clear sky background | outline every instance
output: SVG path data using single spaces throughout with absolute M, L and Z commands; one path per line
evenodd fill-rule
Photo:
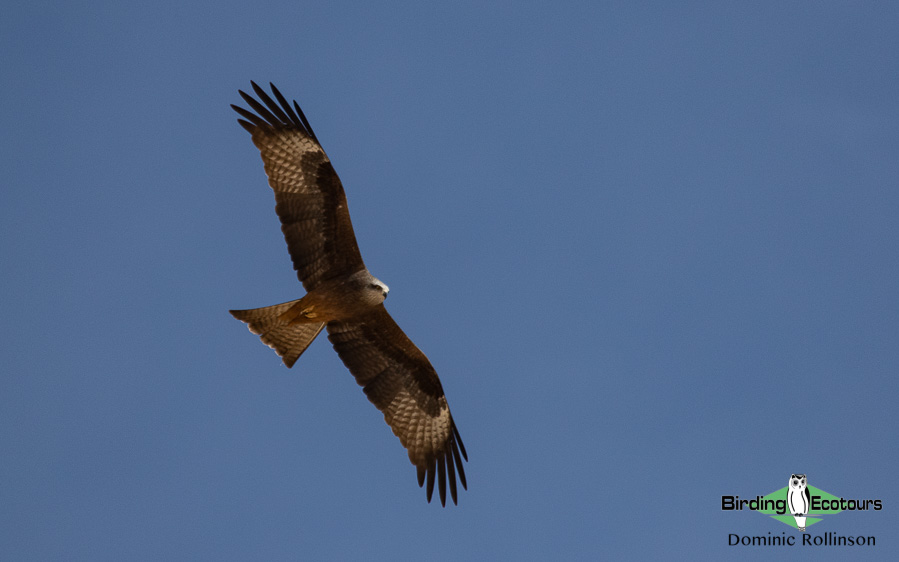
M 845 548 L 728 547 L 728 535 L 793 534 L 790 528 L 756 512 L 721 512 L 722 494 L 753 498 L 785 486 L 791 472 L 807 472 L 811 484 L 843 498 L 883 499 L 882 512 L 843 512 L 811 528 L 812 534 L 875 535 L 868 557 L 898 559 L 899 431 L 899 10 L 894 3 L 826 2 L 340 3 L 34 2 L 7 7 L 0 23 L 3 188 L 0 194 L 0 286 L 3 296 L 0 407 L 0 557 L 6 560 L 573 559 L 644 559 L 671 555 L 836 559 L 849 554 Z M 386 307 L 437 368 L 467 449 L 469 488 L 454 507 L 427 504 L 405 452 L 323 337 L 290 370 L 226 311 L 268 305 L 300 297 L 257 151 L 229 107 L 251 80 L 274 83 L 303 107 L 343 181 L 363 256 L 372 272 L 392 288 Z

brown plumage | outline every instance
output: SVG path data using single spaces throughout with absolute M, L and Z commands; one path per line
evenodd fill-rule
M 445 506 L 447 483 L 453 503 L 457 502 L 456 477 L 467 488 L 462 462 L 467 456 L 436 372 L 426 357 L 396 324 L 382 304 L 389 289 L 365 268 L 354 234 L 342 184 L 296 101 L 292 107 L 274 85 L 270 84 L 275 100 L 252 81 L 253 90 L 260 101 L 240 90 L 239 94 L 253 111 L 232 105 L 260 153 L 276 200 L 276 210 L 297 276 L 308 293 L 301 299 L 258 309 L 230 311 L 267 345 L 273 348 L 290 368 L 324 327 L 336 352 L 408 452 L 410 460 L 416 467 L 420 487 L 427 481 L 427 498 L 430 503 L 436 480 L 441 502 Z

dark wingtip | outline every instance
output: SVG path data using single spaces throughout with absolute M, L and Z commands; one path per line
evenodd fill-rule
M 266 126 L 267 124 L 265 121 L 255 114 L 239 106 L 231 104 L 231 108 L 247 121 L 251 123 L 257 127 L 262 126 Z
M 281 129 L 286 128 L 291 129 L 295 128 L 304 132 L 316 142 L 319 142 L 308 121 L 296 101 L 293 101 L 293 107 L 276 87 L 271 82 L 270 85 L 274 99 L 260 86 L 256 82 L 251 80 L 252 91 L 258 96 L 258 100 L 243 90 L 238 90 L 239 95 L 253 111 L 248 110 L 232 104 L 231 107 L 240 114 L 243 120 L 238 120 L 242 127 L 253 133 L 256 127 Z
M 295 109 L 307 131 L 314 141 L 319 142 L 312 128 L 300 107 L 296 101 L 294 100 L 293 104 Z
M 433 494 L 436 468 L 434 459 L 432 460 L 429 465 L 427 469 L 427 500 L 430 504 Z
M 438 477 L 437 475 L 438 483 L 439 493 L 442 506 L 445 507 L 446 503 L 446 489 L 447 485 L 446 480 L 446 460 L 445 455 L 441 455 L 437 461 Z
M 259 86 L 254 82 L 251 81 L 254 91 L 259 98 L 266 106 L 270 111 L 274 118 L 281 123 L 286 125 L 291 123 L 291 120 L 279 105 Z
M 425 466 L 417 466 L 417 480 L 421 488 L 427 480 L 427 500 L 429 504 L 433 498 L 435 479 L 442 506 L 446 507 L 447 489 L 449 487 L 449 495 L 454 505 L 458 505 L 458 489 L 457 482 L 462 484 L 463 489 L 467 489 L 467 482 L 463 465 L 463 454 L 466 461 L 468 460 L 457 429 L 453 423 L 453 432 L 444 444 L 444 449 L 440 452 Z
M 278 117 L 271 112 L 265 106 L 250 95 L 240 90 L 239 93 L 246 103 L 264 120 L 271 126 L 276 127 L 282 124 Z
M 455 469 L 451 446 L 448 445 L 445 453 L 448 476 L 448 481 L 450 489 L 450 493 L 454 504 L 458 506 L 457 497 L 457 490 Z
M 467 453 L 456 426 L 454 421 L 452 425 L 453 429 L 453 433 L 456 441 L 461 449 L 461 453 L 465 460 L 468 461 Z
M 452 444 L 452 454 L 455 461 L 455 464 L 458 470 L 459 480 L 463 487 L 463 488 L 467 490 L 467 483 L 463 465 L 460 456 L 459 450 L 457 446 L 455 440 Z
M 300 126 L 302 122 L 292 108 L 289 103 L 273 83 L 270 82 L 270 86 L 273 93 L 284 111 L 292 122 Z

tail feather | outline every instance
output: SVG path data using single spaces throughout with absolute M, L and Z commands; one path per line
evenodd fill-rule
M 325 323 L 302 323 L 290 324 L 279 317 L 299 300 L 296 300 L 271 306 L 246 310 L 229 310 L 232 316 L 248 324 L 249 330 L 253 333 L 259 335 L 262 342 L 276 351 L 287 367 L 292 367 L 300 356 L 314 340 L 324 327 Z

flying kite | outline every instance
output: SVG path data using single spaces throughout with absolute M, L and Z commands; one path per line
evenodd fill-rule
M 291 368 L 324 327 L 336 352 L 408 452 L 409 459 L 416 468 L 420 488 L 427 480 L 427 499 L 430 503 L 436 478 L 441 502 L 445 507 L 447 482 L 453 502 L 457 503 L 456 475 L 467 490 L 462 461 L 467 455 L 447 403 L 438 375 L 422 351 L 402 331 L 383 306 L 389 288 L 369 272 L 361 257 L 349 215 L 344 188 L 296 100 L 292 107 L 273 84 L 269 84 L 277 103 L 256 83 L 250 82 L 259 101 L 242 91 L 238 92 L 254 112 L 235 105 L 230 106 L 243 118 L 237 122 L 252 135 L 252 141 L 260 151 L 269 183 L 275 195 L 277 213 L 293 265 L 307 294 L 298 300 L 256 309 L 229 311 L 281 357 L 285 365 Z

